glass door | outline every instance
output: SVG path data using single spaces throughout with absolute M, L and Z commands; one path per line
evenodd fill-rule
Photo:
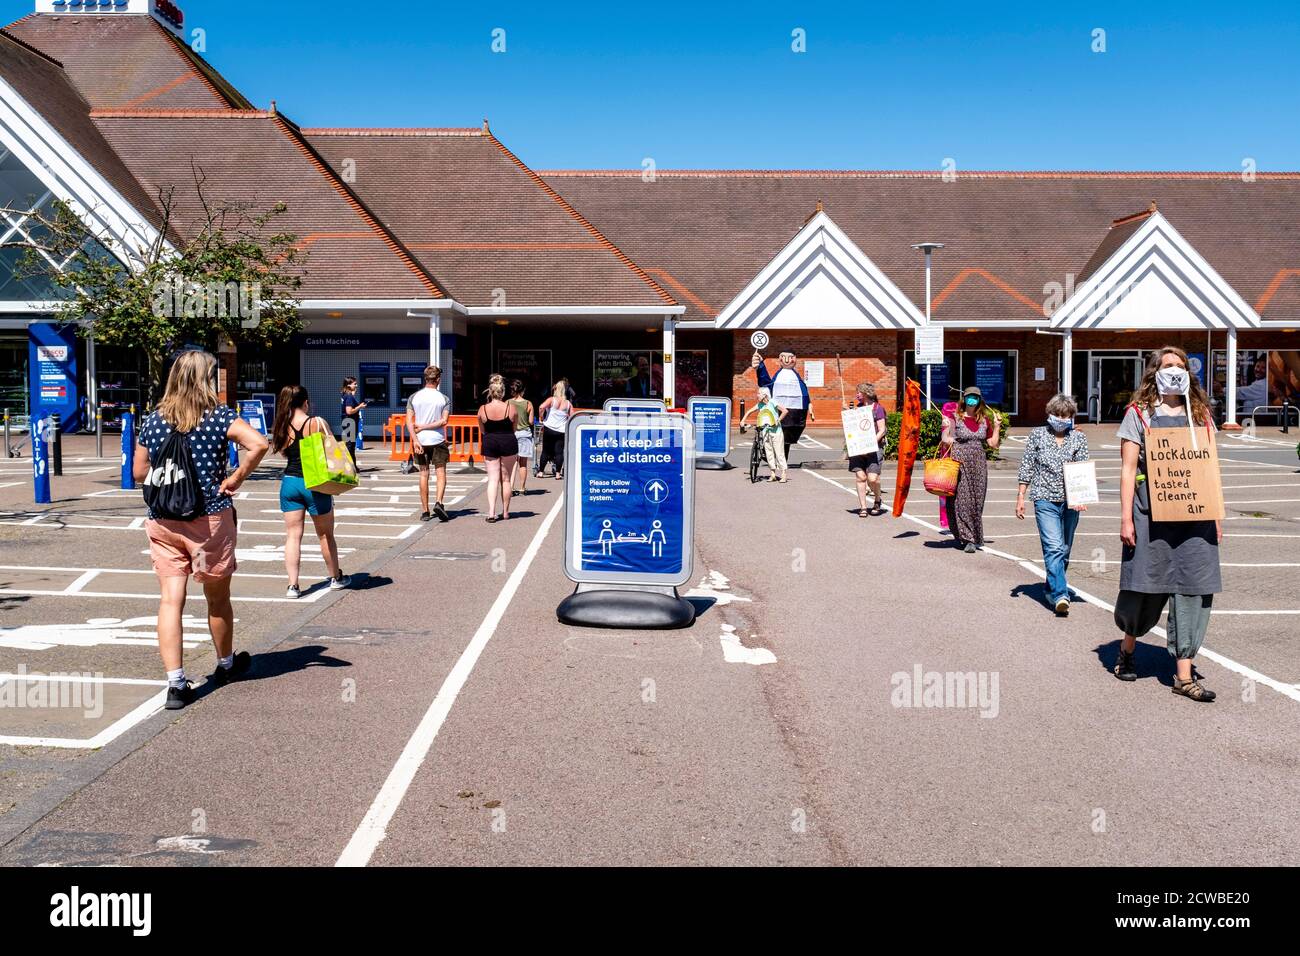
M 1120 422 L 1140 380 L 1141 363 L 1139 358 L 1129 355 L 1109 355 L 1102 353 L 1092 353 L 1089 364 L 1088 411 L 1088 420 L 1095 422 Z

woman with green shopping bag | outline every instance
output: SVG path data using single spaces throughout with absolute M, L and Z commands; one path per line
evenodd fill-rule
M 301 544 L 305 528 L 305 516 L 310 515 L 320 543 L 320 550 L 330 576 L 329 589 L 336 590 L 348 587 L 352 580 L 341 572 L 335 538 L 331 495 L 309 489 L 304 478 L 301 444 L 312 436 L 328 434 L 328 427 L 324 421 L 311 415 L 309 394 L 302 385 L 285 385 L 279 393 L 273 427 L 272 444 L 275 451 L 285 456 L 286 464 L 281 481 L 279 499 L 286 526 L 285 565 L 289 580 L 285 596 L 293 600 L 300 596 L 299 578 L 301 559 Z

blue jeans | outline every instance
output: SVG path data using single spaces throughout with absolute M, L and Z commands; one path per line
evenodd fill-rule
M 1069 508 L 1065 502 L 1054 502 L 1036 499 L 1033 504 L 1046 569 L 1048 602 L 1053 605 L 1062 598 L 1068 598 L 1069 594 L 1066 576 L 1072 544 L 1080 513 Z

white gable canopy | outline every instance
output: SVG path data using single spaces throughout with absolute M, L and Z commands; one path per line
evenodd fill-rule
M 773 258 L 719 314 L 714 322 L 718 329 L 761 329 L 806 330 L 864 329 L 899 330 L 924 326 L 924 317 L 901 291 L 820 208 L 795 237 Z
M 1252 329 L 1261 327 L 1260 317 L 1245 301 L 1174 228 L 1162 214 L 1153 208 L 1122 243 L 1097 267 L 1051 317 L 1050 328 L 1063 330 L 1188 329 Z M 1114 229 L 1133 220 L 1117 220 Z

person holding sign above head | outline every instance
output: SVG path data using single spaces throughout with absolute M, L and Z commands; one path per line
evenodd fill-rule
M 1137 639 L 1156 625 L 1168 604 L 1167 649 L 1177 664 L 1173 692 L 1199 702 L 1212 702 L 1216 695 L 1196 679 L 1192 664 L 1208 630 L 1213 594 L 1222 591 L 1219 550 L 1222 528 L 1218 518 L 1221 508 L 1205 519 L 1155 520 L 1150 459 L 1168 434 L 1180 440 L 1190 437 L 1198 447 L 1213 452 L 1214 430 L 1207 394 L 1189 373 L 1186 353 L 1178 347 L 1165 347 L 1152 353 L 1140 384 L 1118 432 L 1121 443 L 1121 537 L 1123 544 L 1119 595 L 1115 603 L 1114 620 L 1124 633 L 1114 673 L 1122 681 L 1136 681 L 1134 655 Z
M 796 357 L 792 351 L 782 351 L 779 357 L 780 367 L 774 376 L 770 374 L 760 353 L 755 351 L 751 360 L 760 387 L 769 389 L 773 402 L 787 410 L 781 426 L 784 438 L 783 459 L 788 459 L 790 447 L 798 442 L 808 421 L 815 422 L 807 387 L 803 379 L 795 369 Z
M 963 547 L 966 553 L 973 553 L 984 544 L 983 511 L 987 494 L 987 465 L 985 445 L 996 450 L 1000 442 L 999 421 L 985 403 L 979 388 L 972 386 L 965 389 L 957 409 L 951 417 L 944 416 L 940 445 L 942 449 L 951 449 L 951 455 L 960 463 L 955 494 L 947 499 L 948 523 L 957 546 Z
M 1045 565 L 1048 602 L 1059 617 L 1068 616 L 1070 605 L 1066 574 L 1080 511 L 1086 510 L 1086 504 L 1074 504 L 1068 499 L 1065 474 L 1067 463 L 1083 462 L 1089 459 L 1087 436 L 1073 427 L 1078 405 L 1072 396 L 1061 393 L 1053 397 L 1046 405 L 1047 425 L 1034 428 L 1027 437 L 1018 476 L 1019 486 L 1015 512 L 1018 519 L 1024 520 L 1027 493 L 1033 504 Z
M 751 416 L 755 416 L 761 445 L 771 473 L 769 481 L 788 482 L 788 468 L 783 437 L 780 433 L 783 423 L 789 414 L 789 410 L 775 402 L 769 389 L 765 387 L 758 388 L 756 404 L 740 420 L 740 431 L 744 433 L 747 421 Z
M 875 385 L 864 383 L 857 386 L 853 407 L 869 409 L 874 426 L 876 451 L 865 454 L 849 455 L 848 468 L 855 476 L 859 506 L 858 517 L 882 514 L 880 478 L 885 438 L 887 430 L 886 413 L 883 406 L 878 400 Z M 867 511 L 866 494 L 869 487 L 872 492 L 874 501 L 871 511 Z M 851 409 L 846 405 L 846 412 Z

